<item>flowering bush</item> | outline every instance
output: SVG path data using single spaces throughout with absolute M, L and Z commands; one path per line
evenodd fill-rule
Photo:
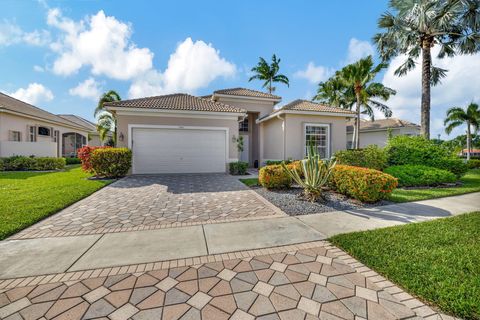
M 103 146 L 85 146 L 83 147 L 78 149 L 77 151 L 77 155 L 81 162 L 82 166 L 82 170 L 89 173 L 94 173 L 93 169 L 92 168 L 91 161 L 90 161 L 93 151 L 97 149 L 100 149 L 111 148 L 107 146 L 101 147 Z
M 330 186 L 338 192 L 356 199 L 363 202 L 373 203 L 386 198 L 398 185 L 397 179 L 390 175 L 377 170 L 352 166 L 340 165 L 336 165 L 330 178 Z
M 131 166 L 132 160 L 132 153 L 130 149 L 126 148 L 96 148 L 92 153 L 90 159 L 90 164 L 94 173 L 98 176 L 109 178 L 115 178 L 125 176 L 128 172 Z
M 292 180 L 285 170 L 283 169 L 281 165 L 271 165 L 262 167 L 259 171 L 259 184 L 268 189 L 278 189 L 287 188 L 291 186 Z

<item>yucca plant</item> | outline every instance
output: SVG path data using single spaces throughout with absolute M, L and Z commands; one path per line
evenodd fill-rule
M 299 185 L 304 189 L 304 195 L 307 200 L 314 202 L 318 200 L 322 196 L 322 192 L 328 182 L 330 176 L 336 164 L 336 161 L 322 160 L 316 148 L 310 144 L 307 155 L 307 158 L 300 161 L 303 174 L 303 179 L 297 170 L 288 168 L 283 162 L 282 167 L 289 176 Z

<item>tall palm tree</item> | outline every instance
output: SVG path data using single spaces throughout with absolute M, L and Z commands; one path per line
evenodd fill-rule
M 117 120 L 114 114 L 111 113 L 105 109 L 104 104 L 108 102 L 120 101 L 121 99 L 119 94 L 115 90 L 111 90 L 104 93 L 100 98 L 96 108 L 93 115 L 97 118 L 97 130 L 102 141 L 105 141 L 109 132 L 113 131 L 113 135 L 112 139 L 115 146 L 116 144 L 117 140 Z
M 433 46 L 437 45 L 441 48 L 436 58 L 452 57 L 458 54 L 472 54 L 480 50 L 479 40 L 480 36 L 480 2 L 476 0 L 390 0 L 390 7 L 393 13 L 386 12 L 379 18 L 378 25 L 383 31 L 373 36 L 383 61 L 388 61 L 394 57 L 401 55 L 406 55 L 407 59 L 394 73 L 401 77 L 416 67 L 416 60 L 421 54 L 422 64 L 421 133 L 428 139 L 430 135 L 430 89 L 446 76 L 447 70 L 433 66 L 431 52 Z
M 249 82 L 253 80 L 264 80 L 263 88 L 268 87 L 269 94 L 271 94 L 275 91 L 275 87 L 273 87 L 273 83 L 283 83 L 289 86 L 289 78 L 282 74 L 278 74 L 280 68 L 279 64 L 280 64 L 281 59 L 277 59 L 276 55 L 273 53 L 271 65 L 264 58 L 260 57 L 257 65 L 250 70 L 256 74 L 249 78 Z
M 472 126 L 475 133 L 479 130 L 480 126 L 480 112 L 479 105 L 472 102 L 467 107 L 465 110 L 459 107 L 454 107 L 447 110 L 447 116 L 444 122 L 446 134 L 450 134 L 453 129 L 465 124 L 466 124 L 467 128 L 466 135 L 467 133 L 467 160 L 470 160 L 470 155 L 472 143 Z
M 360 122 L 360 114 L 365 114 L 369 116 L 371 120 L 374 120 L 374 109 L 380 110 L 386 117 L 391 117 L 393 111 L 386 105 L 374 99 L 379 98 L 385 101 L 389 99 L 391 95 L 395 95 L 396 91 L 377 82 L 373 82 L 375 76 L 387 65 L 381 64 L 374 66 L 373 57 L 369 56 L 351 64 L 346 66 L 325 82 L 320 84 L 316 95 L 313 99 L 319 101 L 338 107 L 346 108 L 351 110 L 355 106 L 357 116 L 355 120 L 353 139 L 353 144 L 354 148 L 358 149 L 360 144 L 359 134 Z

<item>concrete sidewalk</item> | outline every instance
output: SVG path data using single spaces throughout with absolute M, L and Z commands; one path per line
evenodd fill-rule
M 83 270 L 122 266 L 201 256 L 272 247 L 316 241 L 341 233 L 378 228 L 445 217 L 480 210 L 480 192 L 453 197 L 348 211 L 341 211 L 295 217 L 283 217 L 252 221 L 243 221 L 144 231 L 125 232 L 96 235 L 18 240 L 9 240 L 0 242 L 0 279 L 14 278 Z

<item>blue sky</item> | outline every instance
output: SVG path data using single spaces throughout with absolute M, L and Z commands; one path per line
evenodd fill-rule
M 283 104 L 297 98 L 311 98 L 315 92 L 318 81 L 324 80 L 338 68 L 361 57 L 375 52 L 370 40 L 377 30 L 376 22 L 381 13 L 387 9 L 387 1 L 173 1 L 27 1 L 3 0 L 0 18 L 0 90 L 33 103 L 53 113 L 74 113 L 91 120 L 98 94 L 109 89 L 115 89 L 125 98 L 176 92 L 207 94 L 216 89 L 241 86 L 261 90 L 260 82 L 248 83 L 249 71 L 261 56 L 269 59 L 274 52 L 281 58 L 281 71 L 290 78 L 290 88 L 279 84 L 276 93 L 283 97 Z M 439 96 L 433 99 L 432 125 L 434 134 L 442 132 L 441 120 L 447 107 L 478 99 L 479 86 L 473 81 L 467 81 L 476 74 L 472 72 L 472 61 L 478 65 L 477 57 L 460 57 L 454 64 L 455 70 L 442 86 L 433 90 Z M 419 69 L 407 77 L 397 78 L 392 75 L 395 64 L 400 64 L 400 58 L 377 79 L 398 90 L 397 96 L 389 102 L 394 110 L 394 116 L 419 122 Z M 447 65 L 452 66 L 452 61 L 443 61 Z M 452 94 L 444 95 L 451 90 Z

